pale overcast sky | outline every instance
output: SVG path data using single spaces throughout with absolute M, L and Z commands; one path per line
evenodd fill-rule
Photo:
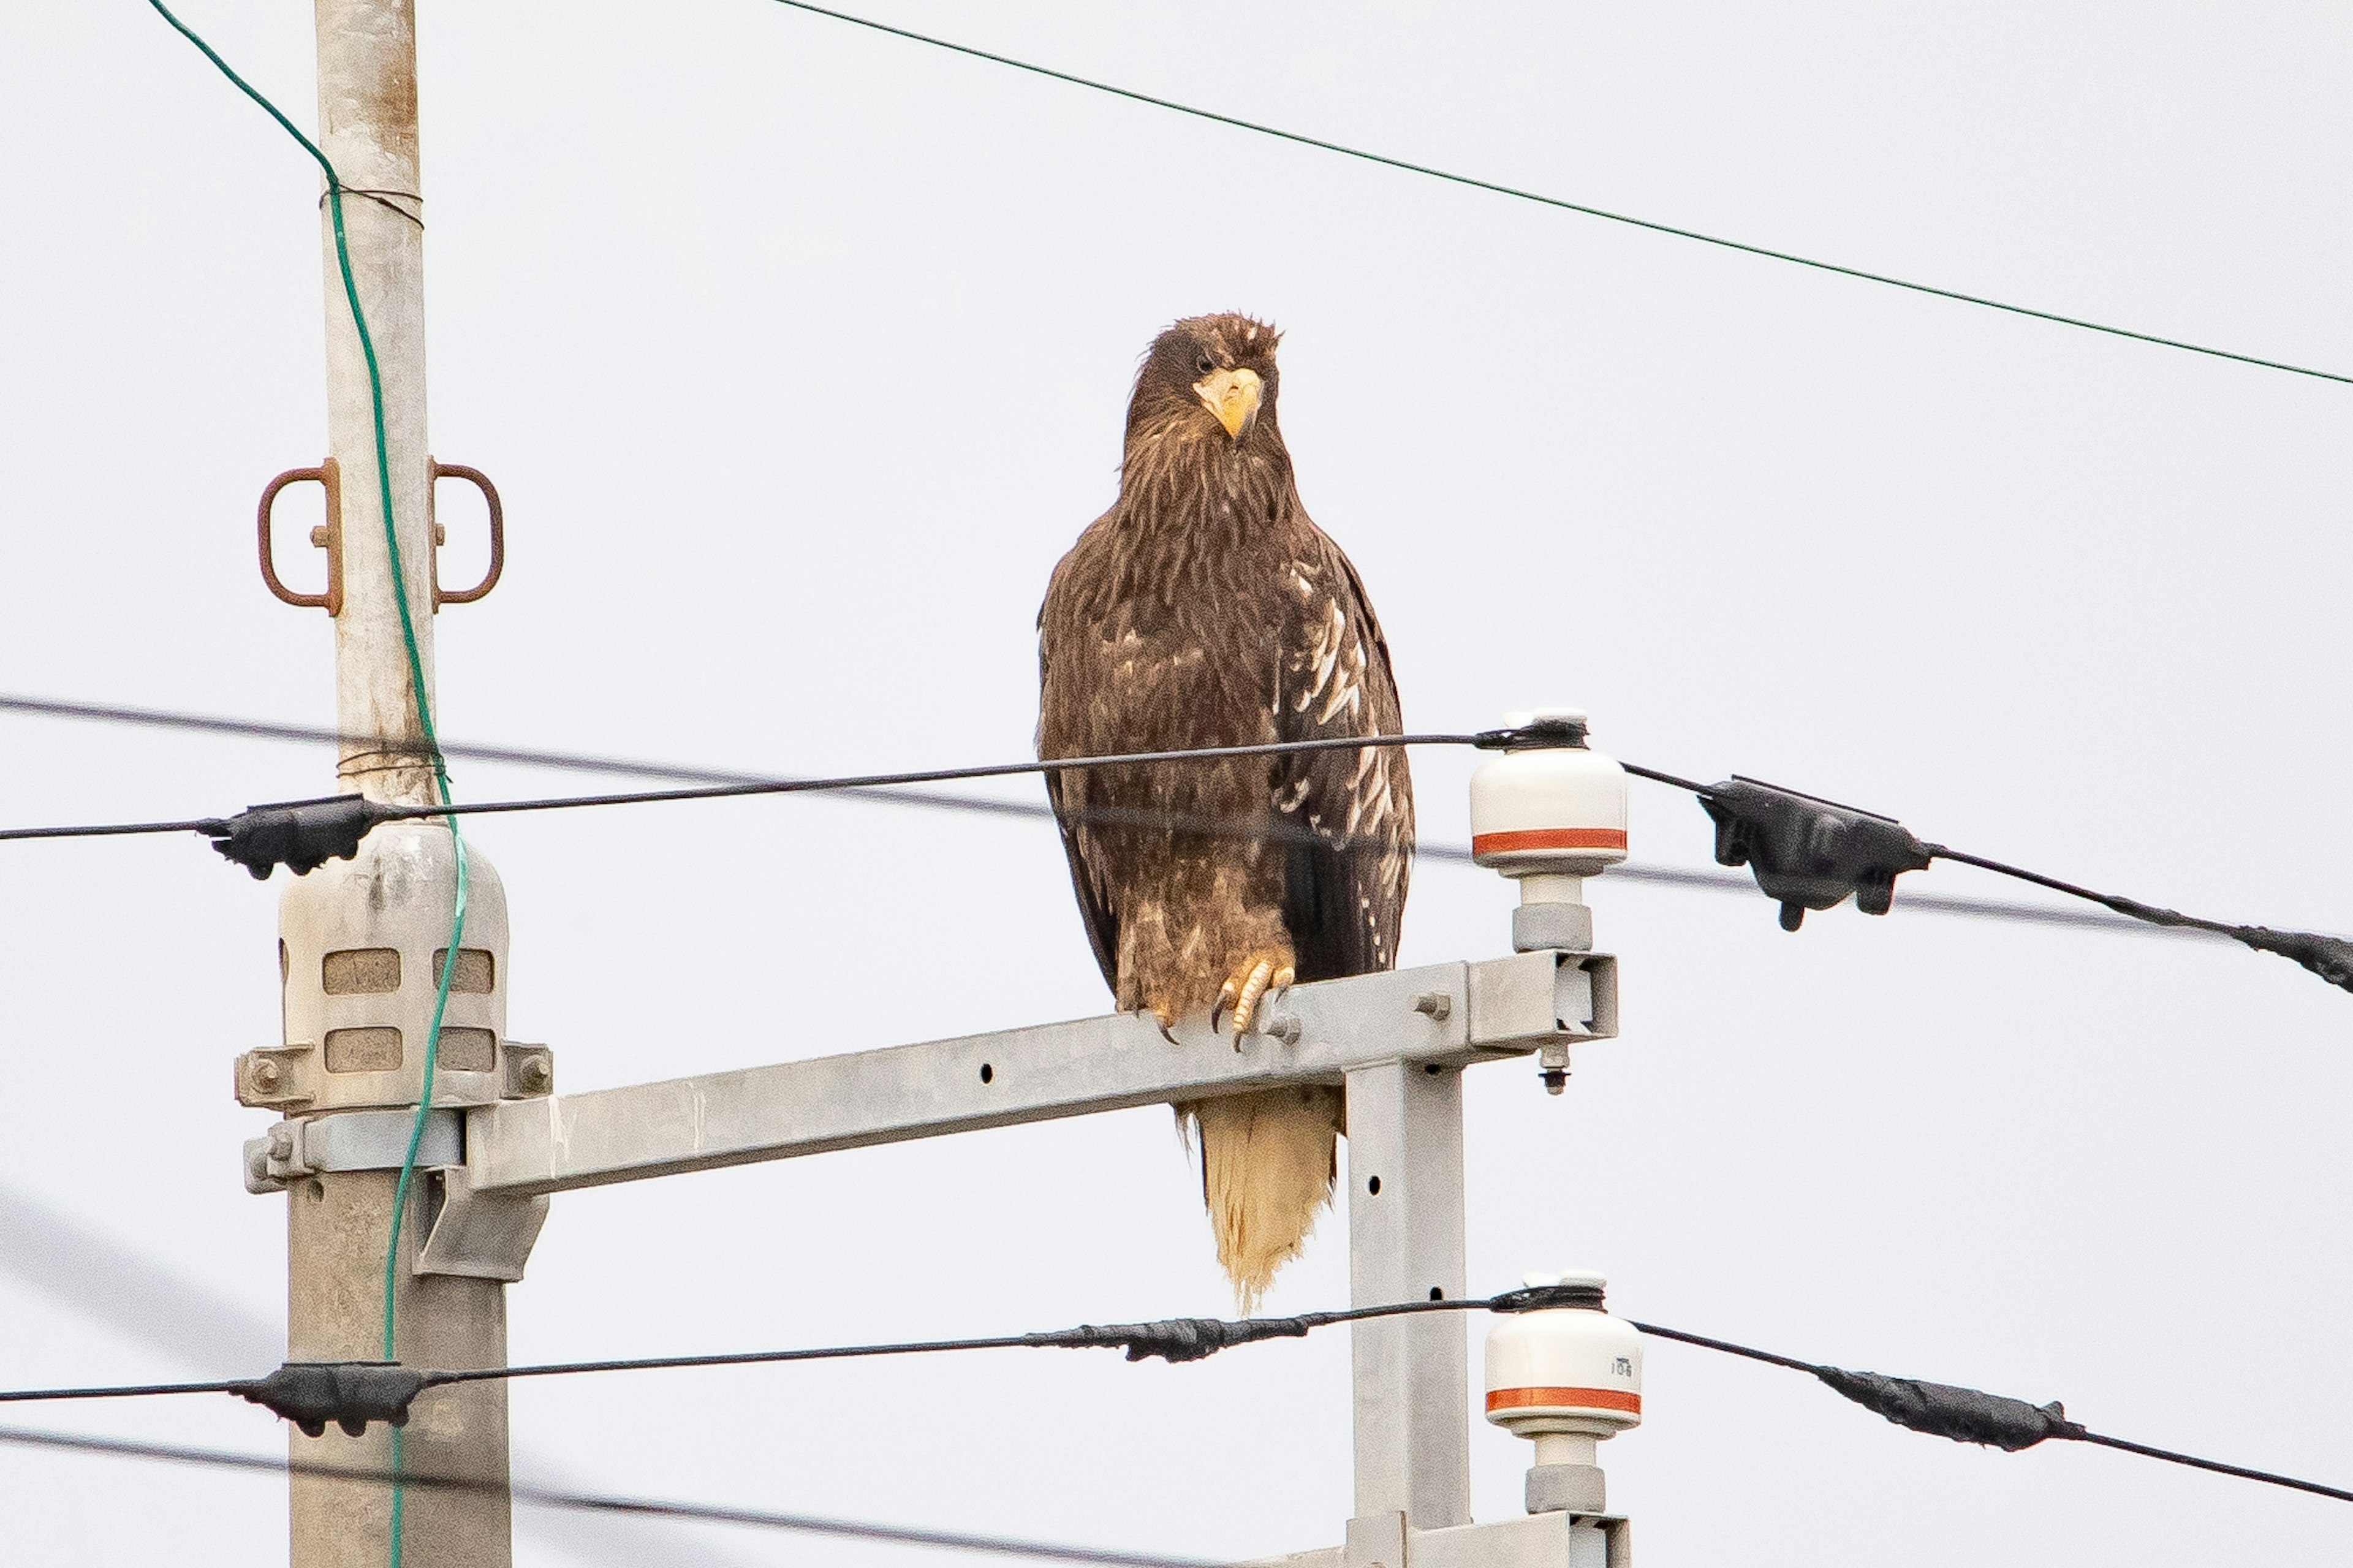
M 1284 326 L 1282 420 L 1310 510 L 1355 556 L 1389 632 L 1410 725 L 1469 729 L 1535 702 L 1583 704 L 1605 749 L 1689 776 L 1744 772 L 1901 816 L 1923 835 L 2162 903 L 2265 923 L 2349 930 L 2344 595 L 2353 389 L 1898 292 L 1360 164 L 759 3 L 425 3 L 420 35 L 434 452 L 498 480 L 511 526 L 504 585 L 438 623 L 444 735 L 799 773 L 1020 757 L 1035 722 L 1034 614 L 1052 563 L 1113 494 L 1124 400 L 1139 351 L 1173 317 L 1243 308 Z M 2098 1430 L 2350 1485 L 2353 995 L 2239 949 L 1911 914 L 1823 914 L 1786 936 L 1767 901 L 1603 882 L 1590 895 L 1623 976 L 1623 1038 L 1587 1048 L 1557 1100 L 1518 1062 L 1469 1075 L 1471 1286 L 1590 1266 L 1628 1314 L 1821 1360 L 2057 1400 Z M 2353 374 L 2352 18 L 2320 5 L 1119 5 L 864 0 L 868 14 L 1143 90 L 1620 211 L 2130 328 Z M 0 20 L 0 689 L 314 722 L 332 720 L 328 622 L 269 599 L 251 559 L 252 502 L 269 475 L 323 455 L 322 279 L 313 166 L 142 3 L 32 0 Z M 766 801 L 483 822 L 513 910 L 512 1025 L 577 1089 L 1092 1014 L 1108 1007 L 1048 827 L 843 802 Z M 1177 1368 L 1033 1355 L 555 1381 L 514 1389 L 516 1447 L 614 1489 L 1213 1556 L 1336 1543 L 1349 1508 L 1347 1341 L 1337 1331 Z M 283 1202 L 242 1192 L 230 1058 L 276 1037 L 276 899 L 189 837 L 0 849 L 0 1038 L 11 1073 L 0 1182 L 220 1302 L 22 1266 L 0 1278 L 0 1386 L 245 1373 L 282 1311 Z M 510 1310 L 517 1361 L 990 1332 L 1226 1309 L 1197 1194 L 1164 1110 L 1145 1111 L 562 1196 Z M 2353 1550 L 2353 1508 L 2068 1445 L 2007 1457 L 1901 1432 L 1798 1375 L 1655 1344 L 1646 1423 L 1601 1455 L 1649 1564 L 2335 1563 Z M 11 1561 L 247 1565 L 284 1552 L 280 1483 L 0 1451 L 0 1515 Z M 0 824 L 195 816 L 331 787 L 315 749 L 0 721 Z M 306 127 L 315 113 L 307 8 L 187 0 L 183 15 Z M 1504 952 L 1511 890 L 1482 871 L 1427 864 L 1408 912 L 1408 963 Z M 279 1451 L 269 1418 L 226 1400 L 42 1410 L 42 1423 Z M 1636 785 L 1636 857 L 1704 865 L 1709 828 L 1691 801 Z M 1333 1216 L 1269 1310 L 1345 1301 L 1345 1225 Z M 922 1554 L 697 1531 L 740 1563 L 915 1562 Z M 1527 1446 L 1480 1426 L 1472 1443 L 1480 1517 L 1515 1514 Z M 1464 757 L 1416 759 L 1425 834 L 1462 839 Z M 466 765 L 461 795 L 544 791 L 551 774 Z M 2004 897 L 1989 877 L 1942 868 L 1903 888 Z M 480 559 L 454 504 L 450 582 Z M 530 1533 L 519 1563 L 592 1561 Z

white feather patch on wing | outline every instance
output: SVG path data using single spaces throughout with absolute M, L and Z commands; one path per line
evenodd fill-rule
M 1305 662 L 1313 668 L 1313 679 L 1294 700 L 1294 710 L 1304 713 L 1329 687 L 1341 658 L 1346 626 L 1346 615 L 1335 598 L 1326 600 L 1324 616 L 1312 635 L 1312 645 Z M 1335 706 L 1328 702 L 1319 721 L 1327 721 Z
M 1360 640 L 1351 646 L 1351 657 L 1345 661 L 1334 661 L 1339 676 L 1317 717 L 1318 723 L 1329 723 L 1344 708 L 1353 714 L 1361 710 L 1364 700 L 1364 648 Z

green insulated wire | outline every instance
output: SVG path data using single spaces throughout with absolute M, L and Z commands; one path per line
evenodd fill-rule
M 1609 210 L 1419 163 L 1189 105 L 799 0 L 774 0 L 780 5 L 1134 101 L 1389 168 L 1621 225 L 1824 272 L 2078 329 L 2339 384 L 2353 384 L 2353 376 L 2160 336 L 1902 279 Z
M 381 512 L 394 591 L 419 723 L 430 750 L 440 805 L 452 805 L 448 774 L 430 709 L 396 526 L 389 474 L 384 395 L 380 367 L 349 258 L 341 177 L 322 151 L 159 0 L 149 0 L 153 9 L 294 139 L 319 165 L 326 180 L 341 281 L 368 370 Z M 438 984 L 424 1065 L 422 1091 L 397 1183 L 385 1265 L 382 1358 L 394 1361 L 397 1263 L 405 1215 L 412 1191 L 416 1165 L 431 1104 L 443 1022 L 454 976 L 461 958 L 469 891 L 467 850 L 458 821 L 452 816 L 443 818 L 452 836 L 456 869 L 453 924 Z M 393 1498 L 389 1561 L 392 1568 L 401 1568 L 403 1558 L 404 1489 L 399 1479 L 404 1457 L 401 1430 L 392 1431 Z

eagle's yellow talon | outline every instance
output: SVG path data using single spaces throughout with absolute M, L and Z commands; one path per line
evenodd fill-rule
M 1250 1030 L 1264 999 L 1271 992 L 1279 992 L 1293 982 L 1295 971 L 1289 952 L 1261 952 L 1245 956 L 1221 987 L 1219 1002 L 1212 1019 L 1229 1005 L 1232 1006 L 1234 1033 L 1237 1038 Z
M 1248 1031 L 1254 1018 L 1258 1003 L 1264 993 L 1272 973 L 1272 964 L 1261 960 L 1252 966 L 1235 1004 L 1235 1031 L 1238 1036 Z

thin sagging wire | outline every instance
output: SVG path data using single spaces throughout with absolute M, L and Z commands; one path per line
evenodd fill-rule
M 1517 1312 L 1578 1306 L 1599 1310 L 1599 1295 L 1572 1287 L 1538 1287 L 1483 1298 L 1411 1301 L 1258 1319 L 1176 1319 L 1000 1336 L 682 1356 L 613 1359 L 448 1372 L 415 1369 L 411 1394 L 431 1387 L 471 1382 L 638 1371 L 714 1368 L 1003 1349 L 1120 1349 L 1131 1362 L 1153 1358 L 1188 1363 L 1247 1342 L 1301 1338 L 1319 1328 L 1401 1316 L 1475 1311 Z M 1991 1444 L 2015 1451 L 2048 1440 L 2082 1441 L 2134 1455 L 2342 1501 L 2353 1501 L 2353 1490 L 2097 1434 L 2067 1418 L 2056 1404 L 2038 1407 L 1978 1391 L 1847 1370 L 1739 1343 L 1639 1321 L 1622 1320 L 1641 1334 L 1808 1374 L 1898 1425 L 1958 1441 Z M 176 1384 L 24 1391 L 0 1394 L 0 1403 L 205 1393 L 237 1393 L 248 1398 L 259 1382 L 238 1384 Z M 1143 1561 L 1134 1557 L 1090 1557 L 1090 1561 Z M 649 1505 L 647 1511 L 665 1511 L 671 1505 Z
M 823 777 L 765 779 L 658 790 L 410 806 L 381 805 L 374 809 L 378 821 L 448 818 L 462 815 L 497 815 L 791 795 L 888 791 L 903 785 L 1253 758 L 1332 751 L 1430 746 L 1499 747 L 1506 731 L 1328 738 Z M 2298 949 L 2337 942 L 2336 938 L 2192 918 L 2118 896 L 2099 894 L 2063 881 L 1935 846 L 1935 858 L 1966 863 L 2093 901 L 2149 927 L 2205 933 L 2306 960 Z M 1306 843 L 1340 854 L 1385 852 L 1386 845 L 1361 843 L 1277 819 L 1237 825 L 1157 811 L 1079 806 L 1057 814 L 1068 820 Z M 188 823 L 121 825 L 115 832 L 144 835 L 187 829 L 218 838 L 231 833 L 229 818 L 212 818 Z M 1716 788 L 1639 765 L 1620 763 L 1628 773 L 1708 799 Z M 106 826 L 0 829 L 0 840 L 105 836 Z M 2326 973 L 2325 960 L 2305 965 Z
M 1189 105 L 798 0 L 775 0 L 781 5 L 1112 96 L 1406 173 L 1724 249 L 1915 293 L 2089 331 L 2338 384 L 2353 384 L 2353 376 L 2119 327 L 1910 280 L 1643 218 L 1411 162 Z
M 423 1388 L 471 1383 L 623 1372 L 706 1369 L 1012 1349 L 1133 1349 L 1143 1344 L 1157 1347 L 1143 1353 L 1193 1360 L 1236 1343 L 1302 1336 L 1314 1328 L 1398 1316 L 1492 1310 L 1497 1299 L 1412 1301 L 1311 1312 L 1276 1319 L 1179 1319 L 1136 1324 L 1097 1325 L 1006 1335 L 652 1357 L 604 1359 L 459 1370 L 417 1369 Z M 261 1378 L 206 1382 L 0 1390 L 0 1404 L 72 1402 L 197 1394 L 246 1394 L 260 1390 Z
M 969 1532 L 885 1524 L 813 1515 L 663 1499 L 583 1492 L 522 1482 L 504 1482 L 315 1463 L 211 1448 L 0 1426 L 0 1445 L 264 1474 L 316 1477 L 355 1483 L 396 1484 L 408 1492 L 506 1497 L 520 1504 L 609 1516 L 646 1517 L 742 1527 L 827 1538 L 964 1552 L 1050 1562 L 1101 1564 L 1107 1568 L 1217 1568 L 1209 1559 L 1083 1546 Z
M 0 712 L 297 743 L 321 743 L 374 751 L 396 743 L 385 737 L 300 724 L 15 694 L 0 694 Z M 445 742 L 439 749 L 446 758 L 726 786 L 792 786 L 802 791 L 828 780 L 487 742 Z M 2186 925 L 2173 929 L 2116 914 L 2098 914 L 2053 905 L 1905 890 L 1895 903 L 1898 910 L 2105 931 L 2110 934 L 2211 941 L 2230 940 L 2229 934 Z M 1240 824 L 1209 818 L 1125 808 L 1087 807 L 1069 814 L 1091 825 L 1162 827 L 1188 832 L 1333 846 L 1335 841 L 1287 820 Z M 1056 816 L 1046 803 L 835 781 L 839 786 L 824 792 L 865 802 L 1047 822 Z M 1754 896 L 1755 882 L 1736 873 L 1633 863 L 1610 868 L 1607 879 L 1720 894 Z M 0 841 L 209 831 L 223 819 L 205 818 L 155 823 L 0 829 Z M 1413 851 L 1419 860 L 1464 866 L 1475 864 L 1468 845 L 1421 839 Z M 1630 764 L 1628 773 L 1673 787 L 1704 794 L 1705 785 Z

